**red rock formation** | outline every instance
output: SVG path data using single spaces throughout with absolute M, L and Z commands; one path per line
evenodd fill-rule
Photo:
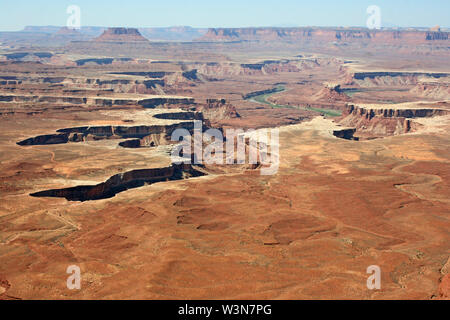
M 201 111 L 204 116 L 212 122 L 215 123 L 218 121 L 226 119 L 236 118 L 240 117 L 234 106 L 228 103 L 227 103 L 225 99 L 207 99 L 206 104 L 197 106 L 196 109 L 197 111 Z
M 94 39 L 94 41 L 101 42 L 105 41 L 120 42 L 136 42 L 149 41 L 143 37 L 137 29 L 133 28 L 109 28 L 104 31 L 102 35 Z
M 317 101 L 335 102 L 339 101 L 343 102 L 351 100 L 350 99 L 346 94 L 342 92 L 340 85 L 336 84 L 327 84 L 316 96 Z

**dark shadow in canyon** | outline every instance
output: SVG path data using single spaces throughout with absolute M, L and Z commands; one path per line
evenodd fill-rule
M 114 175 L 104 182 L 96 185 L 89 185 L 58 189 L 52 189 L 29 194 L 34 197 L 58 197 L 65 198 L 69 201 L 84 201 L 105 199 L 114 197 L 118 193 L 131 189 L 159 182 L 167 181 L 180 180 L 208 175 L 198 167 L 194 167 L 189 164 L 174 164 L 168 167 L 160 168 L 144 169 L 134 170 Z

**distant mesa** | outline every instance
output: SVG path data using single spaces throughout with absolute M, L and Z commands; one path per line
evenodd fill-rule
M 102 35 L 94 39 L 94 41 L 101 42 L 148 42 L 148 39 L 142 36 L 139 31 L 135 28 L 109 28 L 104 31 Z
M 57 35 L 76 35 L 78 36 L 82 34 L 77 30 L 73 28 L 66 27 L 62 27 L 54 34 Z
M 276 40 L 291 41 L 307 41 L 338 42 L 395 43 L 420 44 L 428 42 L 432 40 L 448 41 L 450 32 L 441 31 L 440 27 L 437 26 L 428 31 L 420 30 L 372 30 L 364 28 L 305 27 L 285 28 L 266 27 L 252 28 L 210 28 L 206 34 L 195 40 L 200 41 L 272 41 Z

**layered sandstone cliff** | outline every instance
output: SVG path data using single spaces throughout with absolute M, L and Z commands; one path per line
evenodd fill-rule
M 411 132 L 416 130 L 420 125 L 413 120 L 416 118 L 425 118 L 437 116 L 441 116 L 450 114 L 450 110 L 436 107 L 428 107 L 410 103 L 411 104 L 387 105 L 359 105 L 347 104 L 342 116 L 338 121 L 340 124 L 357 129 L 355 135 L 363 138 L 370 138 L 397 135 Z
M 449 78 L 450 74 L 446 72 L 424 72 L 416 71 L 418 72 L 398 71 L 355 71 L 349 70 L 346 79 L 345 84 L 354 85 L 358 85 L 362 87 L 385 86 L 396 86 L 415 85 L 422 82 L 433 81 L 441 81 Z
M 380 43 L 424 43 L 434 41 L 448 42 L 449 38 L 449 32 L 435 31 L 378 30 L 371 30 L 364 28 L 308 28 L 303 27 L 301 28 L 212 28 L 202 37 L 197 40 L 203 41 L 248 41 L 261 40 L 259 41 L 284 40 L 292 41 L 307 40 L 324 41 L 328 42 L 333 41 L 360 41 Z

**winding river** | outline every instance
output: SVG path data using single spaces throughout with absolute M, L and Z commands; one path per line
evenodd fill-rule
M 286 108 L 299 109 L 303 109 L 320 113 L 320 114 L 324 114 L 331 117 L 337 117 L 343 114 L 339 111 L 335 110 L 307 107 L 287 105 L 281 105 L 273 103 L 267 100 L 269 97 L 277 93 L 288 91 L 285 87 L 280 85 L 274 88 L 271 92 L 267 93 L 263 93 L 246 98 L 246 100 L 256 103 L 269 105 L 273 108 Z

